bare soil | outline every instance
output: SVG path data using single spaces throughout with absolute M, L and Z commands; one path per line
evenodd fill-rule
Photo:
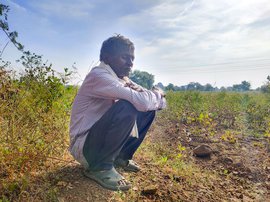
M 197 201 L 257 201 L 265 202 L 270 201 L 270 159 L 269 144 L 266 138 L 252 138 L 243 134 L 238 137 L 236 143 L 231 143 L 221 140 L 219 136 L 212 137 L 204 136 L 194 136 L 188 133 L 186 125 L 178 125 L 158 119 L 151 129 L 142 147 L 136 155 L 135 160 L 142 166 L 142 171 L 138 173 L 126 173 L 121 170 L 120 171 L 133 185 L 132 189 L 125 193 L 109 191 L 104 189 L 99 185 L 83 176 L 82 171 L 82 167 L 74 162 L 50 174 L 49 177 L 54 183 L 58 190 L 57 201 L 74 201 L 78 202 L 93 201 Z M 162 165 L 155 161 L 155 155 L 158 149 L 175 153 L 180 142 L 186 148 L 182 161 L 184 162 L 183 173 L 176 171 L 165 163 Z M 193 155 L 192 149 L 201 144 L 208 144 L 213 150 L 213 154 L 208 158 L 198 158 Z M 162 145 L 161 148 L 154 148 L 153 145 Z

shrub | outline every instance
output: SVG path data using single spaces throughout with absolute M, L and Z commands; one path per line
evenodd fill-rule
M 0 136 L 1 140 L 0 145 L 0 182 L 5 186 L 0 189 L 0 195 L 5 195 L 11 197 L 10 195 L 19 193 L 13 191 L 8 187 L 14 187 L 12 184 L 20 185 L 20 181 L 33 172 L 40 171 L 46 171 L 48 165 L 46 161 L 50 158 L 62 158 L 68 146 L 68 134 L 69 114 L 72 101 L 77 89 L 75 87 L 65 86 L 66 81 L 62 78 L 52 69 L 51 65 L 44 64 L 41 57 L 27 52 L 22 59 L 22 63 L 25 67 L 25 72 L 19 76 L 13 76 L 14 72 L 7 70 L 10 69 L 9 63 L 3 63 L 0 68 Z M 71 72 L 65 70 L 65 78 Z

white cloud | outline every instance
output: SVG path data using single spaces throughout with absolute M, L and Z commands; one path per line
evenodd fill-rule
M 239 60 L 244 61 L 235 67 L 229 66 L 216 66 L 215 69 L 220 69 L 226 72 L 230 71 L 235 75 L 234 71 L 242 68 L 243 73 L 245 67 L 249 62 L 245 62 L 245 58 L 269 58 L 270 52 L 270 42 L 269 38 L 270 34 L 269 24 L 270 14 L 270 4 L 265 0 L 243 0 L 237 1 L 231 0 L 221 1 L 211 0 L 181 1 L 172 0 L 160 3 L 138 13 L 125 16 L 121 20 L 122 25 L 126 26 L 135 33 L 141 33 L 136 37 L 141 38 L 139 45 L 138 58 L 142 57 L 143 59 L 139 61 L 140 66 L 146 65 L 148 70 L 153 72 L 157 78 L 167 78 L 167 83 L 169 78 L 175 83 L 180 82 L 176 75 L 186 71 L 190 66 L 197 67 L 207 73 L 207 65 L 228 61 L 235 61 Z M 251 68 L 241 75 L 254 78 Z M 213 75 L 205 75 L 200 78 L 209 78 L 214 79 Z M 261 70 L 257 70 L 265 73 L 265 69 Z M 196 78 L 201 76 L 195 76 L 196 70 L 193 76 Z M 206 67 L 200 67 L 203 63 Z M 216 73 L 216 75 L 222 75 L 222 73 Z M 255 68 L 257 63 L 253 63 Z M 243 78 L 238 75 L 237 78 Z
M 226 53 L 229 55 L 215 55 L 218 57 L 233 57 L 230 53 L 235 49 L 251 47 L 266 42 L 261 39 L 267 40 L 265 34 L 250 28 L 248 24 L 255 22 L 258 20 L 270 10 L 270 6 L 267 6 L 266 1 L 221 1 L 205 0 L 203 1 L 196 1 L 181 3 L 177 1 L 171 1 L 157 5 L 138 14 L 124 17 L 121 22 L 132 28 L 143 30 L 146 35 L 145 41 L 152 40 L 154 46 L 159 47 L 161 51 L 171 52 L 171 55 L 175 54 L 176 59 L 182 49 L 189 50 L 188 46 L 192 47 L 194 51 L 204 52 L 214 51 L 218 54 L 219 50 L 225 49 L 231 49 Z M 254 53 L 254 49 L 244 50 L 247 52 Z M 263 49 L 269 50 L 268 45 L 264 45 Z M 225 50 L 220 52 L 224 54 Z M 270 30 L 266 32 L 269 34 Z M 253 38 L 255 34 L 257 37 Z

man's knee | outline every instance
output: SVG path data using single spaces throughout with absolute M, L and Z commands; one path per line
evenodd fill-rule
M 147 120 L 152 121 L 155 117 L 156 115 L 156 111 L 147 111 L 146 113 L 145 111 L 143 117 L 144 115 L 144 119 L 146 119 L 145 122 Z
M 155 118 L 156 114 L 156 111 L 149 111 L 148 113 L 151 115 L 149 116 Z
M 138 111 L 136 109 L 131 103 L 125 100 L 120 100 L 116 103 L 117 107 L 119 107 L 120 108 L 119 115 L 126 120 L 128 120 L 132 121 L 136 119 Z
M 124 110 L 122 111 L 134 113 L 138 112 L 134 106 L 129 102 L 125 100 L 120 100 L 115 104 L 118 105 Z

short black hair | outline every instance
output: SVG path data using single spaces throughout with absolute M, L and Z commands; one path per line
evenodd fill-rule
M 130 50 L 135 49 L 134 44 L 127 38 L 119 34 L 116 35 L 111 37 L 106 40 L 102 43 L 102 46 L 100 52 L 100 61 L 104 61 L 105 54 L 106 55 L 115 55 L 121 51 L 124 50 Z

